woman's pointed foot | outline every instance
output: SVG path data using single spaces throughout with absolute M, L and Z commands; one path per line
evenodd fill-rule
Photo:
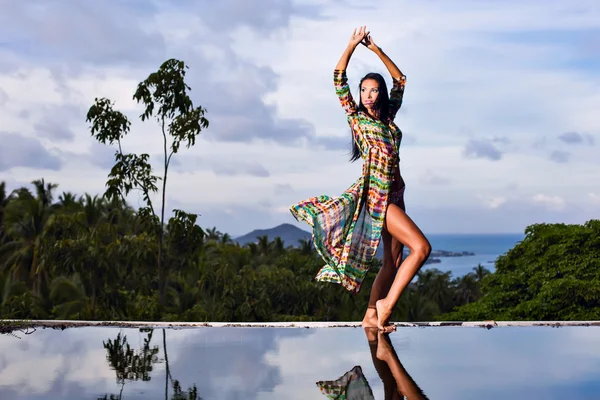
M 395 325 L 389 324 L 389 320 L 391 316 L 392 312 L 392 308 L 387 305 L 384 300 L 379 300 L 376 302 L 377 320 L 377 325 L 378 329 L 384 332 L 390 332 L 395 330 Z

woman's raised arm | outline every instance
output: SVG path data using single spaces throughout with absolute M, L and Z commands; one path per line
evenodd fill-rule
M 362 44 L 374 52 L 381 60 L 384 64 L 388 70 L 391 76 L 395 80 L 400 80 L 404 78 L 404 75 L 392 60 L 385 53 L 382 49 L 375 44 L 371 36 L 367 33 Z
M 350 59 L 356 47 L 367 36 L 366 27 L 360 27 L 358 31 L 355 29 L 346 48 L 334 70 L 334 85 L 336 93 L 343 108 L 348 116 L 354 115 L 357 111 L 357 106 L 351 94 L 347 79 L 346 70 Z
M 337 64 L 335 70 L 342 71 L 346 70 L 350 59 L 355 49 L 361 42 L 370 32 L 366 32 L 366 27 L 364 26 L 358 29 L 358 33 L 356 29 L 355 29 L 345 50 Z
M 382 61 L 388 70 L 392 78 L 393 84 L 389 96 L 390 100 L 389 113 L 390 118 L 393 120 L 402 103 L 405 85 L 406 81 L 406 77 L 384 51 L 375 44 L 371 36 L 367 34 L 361 43 L 374 52 Z

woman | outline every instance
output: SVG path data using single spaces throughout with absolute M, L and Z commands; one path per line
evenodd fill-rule
M 404 185 L 399 169 L 399 149 L 402 133 L 393 121 L 402 101 L 406 78 L 384 52 L 373 41 L 364 27 L 354 32 L 334 71 L 334 83 L 337 96 L 346 113 L 353 137 L 353 160 L 363 158 L 362 176 L 339 197 L 334 198 L 324 195 L 308 199 L 292 206 L 290 210 L 297 220 L 303 220 L 312 226 L 314 246 L 326 263 L 315 278 L 319 281 L 339 283 L 352 293 L 358 293 L 382 237 L 384 244 L 384 262 L 374 282 L 368 307 L 362 323 L 363 327 L 375 327 L 387 331 L 395 329 L 388 324 L 393 309 L 403 291 L 429 256 L 431 248 L 427 239 L 405 212 L 403 199 Z M 380 74 L 368 73 L 360 82 L 360 100 L 358 106 L 352 96 L 347 82 L 346 69 L 354 50 L 361 43 L 380 57 L 391 75 L 394 84 L 388 97 L 386 84 Z M 410 248 L 410 254 L 400 266 L 403 244 Z

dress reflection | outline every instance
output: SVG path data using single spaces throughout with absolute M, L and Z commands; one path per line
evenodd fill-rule
M 375 328 L 364 328 L 369 345 L 371 355 L 374 366 L 383 383 L 385 400 L 417 399 L 421 400 L 428 399 L 408 373 L 401 363 L 389 337 L 389 333 L 385 333 Z M 331 399 L 340 400 L 368 400 L 375 399 L 371 388 L 360 366 L 356 366 L 336 380 L 320 381 L 316 383 L 322 394 Z

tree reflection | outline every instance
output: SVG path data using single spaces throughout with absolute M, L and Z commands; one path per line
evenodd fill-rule
M 116 338 L 103 343 L 104 347 L 107 351 L 106 358 L 111 368 L 115 371 L 116 375 L 117 384 L 121 386 L 119 394 L 107 394 L 97 400 L 123 400 L 123 389 L 126 382 L 131 381 L 150 381 L 154 365 L 159 362 L 159 345 L 151 346 L 151 342 L 154 331 L 153 329 L 140 329 L 140 332 L 146 333 L 141 350 L 135 351 L 127 341 L 127 336 L 119 332 Z M 163 346 L 165 365 L 165 400 L 169 400 L 169 386 L 172 392 L 170 400 L 202 400 L 195 384 L 187 390 L 183 390 L 178 380 L 172 378 L 170 370 L 166 342 L 166 330 L 162 328 L 163 338 Z
M 169 366 L 166 339 L 166 331 L 163 327 L 162 331 L 163 333 L 163 345 L 165 361 L 166 368 L 165 387 L 165 400 L 169 399 L 168 398 L 168 386 L 169 380 L 172 386 L 173 394 L 170 400 L 203 400 L 198 394 L 197 388 L 195 384 L 190 388 L 189 387 L 187 391 L 183 391 L 178 380 L 175 380 L 172 378 Z
M 374 328 L 364 328 L 367 337 L 374 366 L 383 383 L 385 400 L 399 399 L 416 400 L 427 400 L 427 397 L 408 373 L 400 361 L 389 337 L 389 333 L 383 333 Z M 367 380 L 364 375 L 360 366 L 355 366 L 338 379 L 330 381 L 320 381 L 316 383 L 322 394 L 333 400 L 371 399 L 375 398 Z
M 97 400 L 121 400 L 124 386 L 127 381 L 150 381 L 150 373 L 153 369 L 153 365 L 158 362 L 158 358 L 159 346 L 150 347 L 153 333 L 153 329 L 140 329 L 140 332 L 145 332 L 146 336 L 144 339 L 142 348 L 138 351 L 133 350 L 127 340 L 127 336 L 119 332 L 117 336 L 114 340 L 108 339 L 103 345 L 107 352 L 106 358 L 111 368 L 115 371 L 117 384 L 121 386 L 119 395 L 107 395 Z

